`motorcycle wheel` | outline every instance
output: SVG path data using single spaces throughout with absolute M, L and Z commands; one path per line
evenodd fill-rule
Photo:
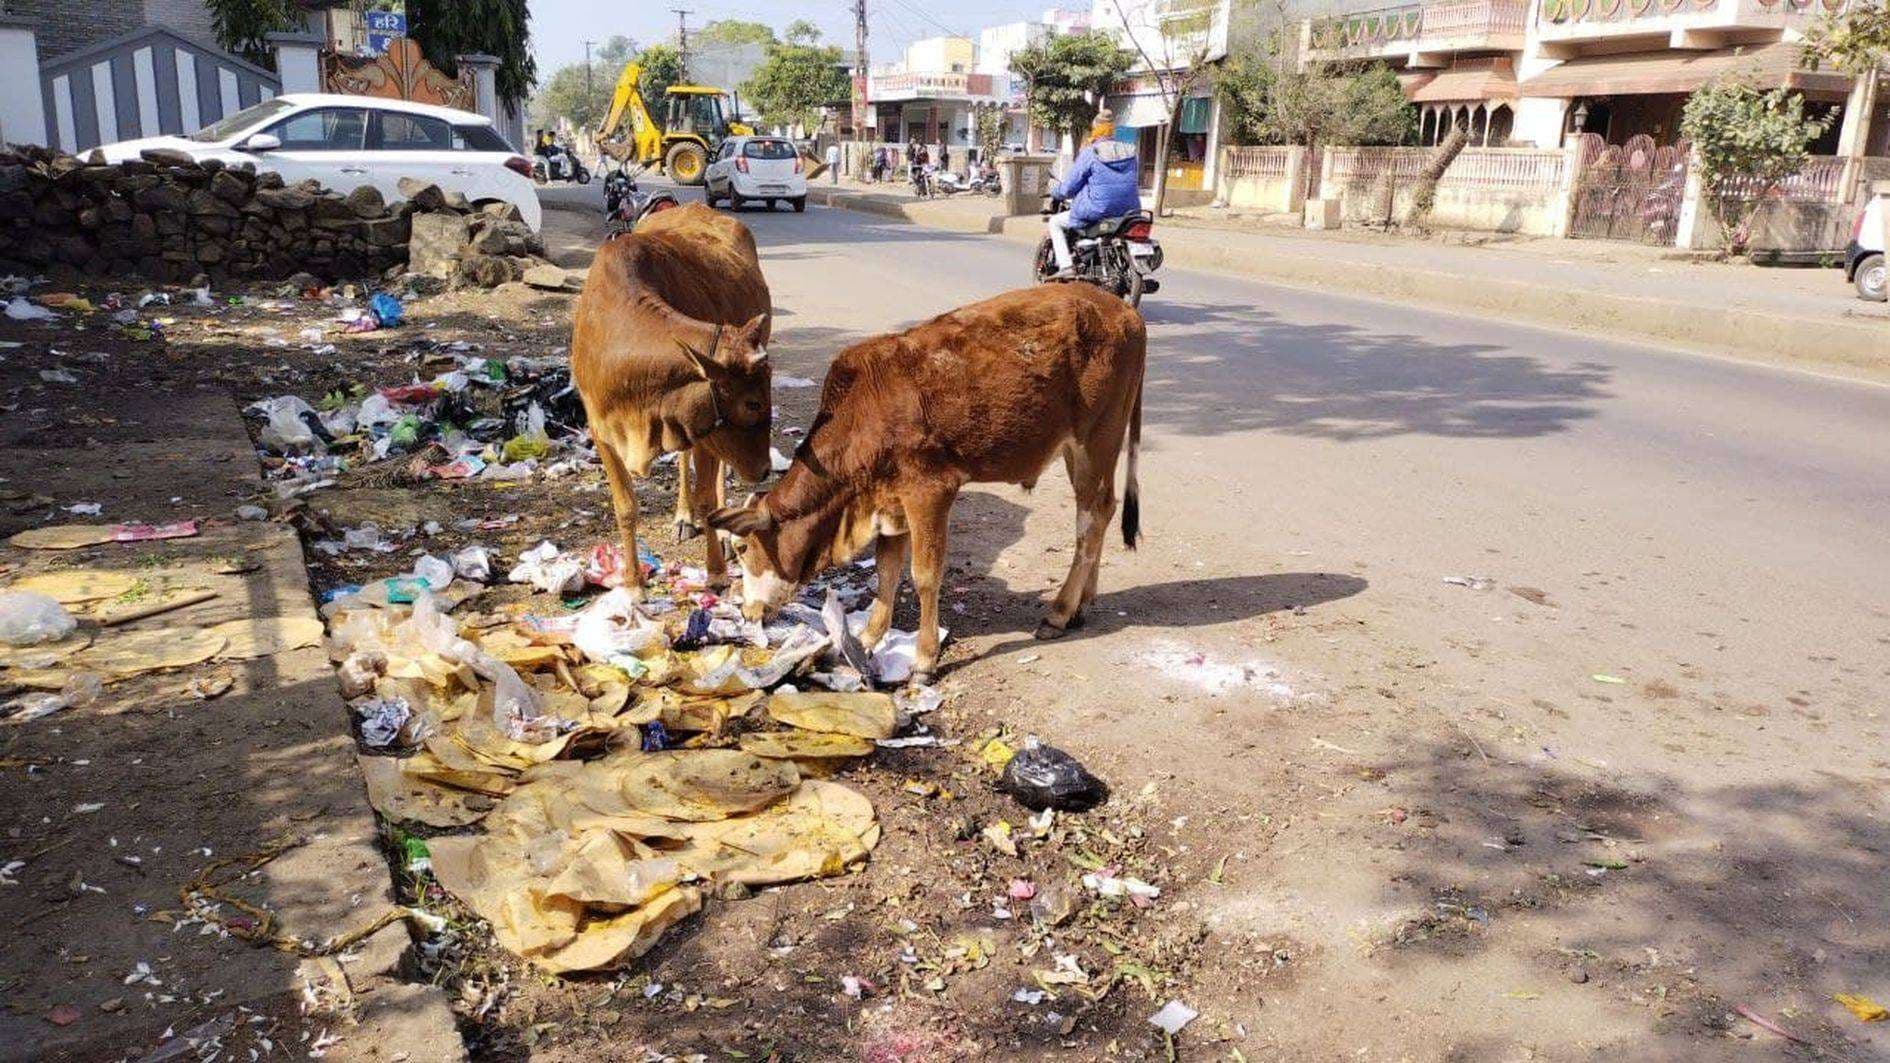
M 590 183 L 592 179 L 592 173 L 586 168 L 581 165 L 577 169 L 575 175 L 575 179 L 579 185 L 586 185 Z
M 544 185 L 548 183 L 548 178 L 545 169 L 542 165 L 533 166 L 533 179 L 536 184 L 540 185 Z
M 1033 262 L 1032 273 L 1033 279 L 1040 284 L 1056 273 L 1053 244 L 1050 237 L 1046 234 L 1040 241 Z
M 1143 294 L 1144 282 L 1141 273 L 1132 268 L 1127 271 L 1119 296 L 1131 307 L 1138 308 Z

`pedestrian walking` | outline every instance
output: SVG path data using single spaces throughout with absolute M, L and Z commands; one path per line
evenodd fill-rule
M 949 145 L 941 143 L 939 155 L 938 166 L 939 171 L 944 172 L 949 172 L 951 166 Z
M 830 184 L 837 185 L 839 176 L 840 150 L 836 143 L 828 145 L 825 155 L 825 159 L 830 175 Z

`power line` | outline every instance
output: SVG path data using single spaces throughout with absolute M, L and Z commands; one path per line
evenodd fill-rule
M 950 36 L 960 37 L 966 36 L 953 28 L 944 24 L 922 8 L 907 0 L 894 0 L 898 4 Z

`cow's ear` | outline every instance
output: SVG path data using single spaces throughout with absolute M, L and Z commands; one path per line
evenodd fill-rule
M 757 506 L 723 507 L 709 514 L 707 521 L 711 527 L 743 536 L 755 534 L 773 527 L 772 519 L 765 509 Z
M 677 339 L 677 344 L 697 373 L 705 380 L 712 381 L 716 380 L 719 367 L 715 365 L 712 359 L 690 344 Z
M 756 315 L 741 327 L 741 335 L 748 345 L 758 347 L 762 344 L 764 332 L 770 316 L 766 311 Z

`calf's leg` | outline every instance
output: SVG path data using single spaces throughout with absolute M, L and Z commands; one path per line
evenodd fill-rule
M 638 511 L 633 478 L 615 449 L 601 436 L 595 436 L 596 449 L 605 471 L 612 498 L 614 512 L 623 553 L 623 569 L 622 584 L 635 601 L 642 601 L 644 593 L 644 579 L 638 559 L 635 532 Z
M 878 577 L 878 594 L 861 638 L 862 643 L 870 652 L 885 635 L 890 626 L 911 542 L 910 535 L 882 535 L 876 540 L 876 569 Z
M 1054 639 L 1081 625 L 1081 610 L 1093 597 L 1103 538 L 1116 507 L 1113 480 L 1113 451 L 1106 462 L 1092 449 L 1072 444 L 1065 451 L 1066 463 L 1071 479 L 1077 507 L 1077 530 L 1075 548 L 1069 573 L 1052 606 L 1051 612 L 1035 633 L 1038 639 Z
M 949 514 L 956 491 L 952 490 L 916 496 L 904 501 L 904 507 L 911 541 L 912 575 L 920 607 L 920 616 L 914 670 L 910 681 L 916 684 L 929 684 L 935 676 L 940 648 L 938 597 L 946 562 Z

